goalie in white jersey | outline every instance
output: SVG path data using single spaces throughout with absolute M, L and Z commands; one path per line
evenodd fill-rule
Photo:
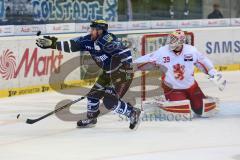
M 152 53 L 136 59 L 134 63 L 138 63 L 138 69 L 142 70 L 146 70 L 146 65 L 149 69 L 149 63 L 151 67 L 164 68 L 164 73 L 162 77 L 162 86 L 164 93 L 166 99 L 168 103 L 164 103 L 161 105 L 166 105 L 167 107 L 172 106 L 175 108 L 170 111 L 174 110 L 178 112 L 179 108 L 184 110 L 183 106 L 189 106 L 185 109 L 191 110 L 198 115 L 202 115 L 208 116 L 207 112 L 213 111 L 216 107 L 216 100 L 206 97 L 200 88 L 195 80 L 194 75 L 194 66 L 196 66 L 213 79 L 218 77 L 218 81 L 225 85 L 227 81 L 222 81 L 222 77 L 220 73 L 215 70 L 213 65 L 211 61 L 203 54 L 198 51 L 195 47 L 191 45 L 185 44 L 185 36 L 184 32 L 180 30 L 177 30 L 169 34 L 167 41 L 167 45 L 161 47 L 157 50 Z

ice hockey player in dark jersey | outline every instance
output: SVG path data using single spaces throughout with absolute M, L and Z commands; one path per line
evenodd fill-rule
M 80 120 L 76 123 L 78 127 L 90 127 L 94 126 L 97 122 L 97 118 L 100 113 L 99 108 L 100 99 L 102 99 L 104 105 L 107 109 L 115 111 L 115 112 L 126 116 L 130 119 L 130 124 L 129 129 L 135 129 L 139 122 L 139 118 L 141 111 L 140 109 L 134 107 L 130 104 L 125 102 L 121 99 L 127 91 L 132 81 L 133 76 L 132 61 L 132 57 L 130 49 L 124 46 L 120 40 L 119 42 L 114 34 L 108 32 L 108 25 L 106 21 L 102 20 L 96 20 L 91 22 L 90 27 L 90 34 L 85 36 L 72 39 L 64 41 L 58 41 L 57 37 L 43 36 L 43 38 L 38 38 L 36 42 L 37 46 L 44 49 L 50 48 L 55 49 L 69 53 L 71 52 L 84 51 L 88 51 L 93 59 L 99 67 L 103 70 L 101 74 L 98 78 L 91 90 L 88 94 L 87 97 L 88 102 L 87 107 L 87 120 Z

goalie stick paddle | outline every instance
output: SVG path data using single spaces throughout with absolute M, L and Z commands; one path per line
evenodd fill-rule
M 62 110 L 72 105 L 73 104 L 74 104 L 84 99 L 85 99 L 85 97 L 81 97 L 77 99 L 72 101 L 71 102 L 67 104 L 62 106 L 63 107 L 58 108 L 53 111 L 49 112 L 49 113 L 42 116 L 36 119 L 27 119 L 26 122 L 28 124 L 32 124 L 37 122 L 49 116 Z

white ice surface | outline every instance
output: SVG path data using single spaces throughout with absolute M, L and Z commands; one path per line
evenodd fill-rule
M 166 121 L 156 122 L 142 122 L 137 132 L 128 130 L 128 122 L 119 120 L 117 116 L 111 114 L 100 118 L 96 128 L 86 129 L 75 129 L 75 122 L 65 122 L 60 120 L 54 116 L 41 121 L 33 125 L 29 125 L 16 120 L 16 114 L 21 113 L 23 117 L 38 117 L 54 109 L 55 104 L 64 99 L 69 98 L 73 99 L 77 97 L 51 92 L 49 93 L 37 94 L 0 99 L 0 160 L 85 160 L 89 159 L 96 160 L 171 160 L 179 159 L 190 160 L 240 160 L 240 72 L 225 72 L 224 77 L 228 80 L 228 84 L 224 92 L 218 91 L 216 87 L 208 81 L 203 74 L 197 74 L 196 77 L 202 88 L 205 93 L 211 96 L 217 96 L 220 100 L 220 112 L 215 118 L 200 118 L 182 122 L 170 122 Z M 72 111 L 77 113 L 85 110 L 86 101 L 74 106 Z

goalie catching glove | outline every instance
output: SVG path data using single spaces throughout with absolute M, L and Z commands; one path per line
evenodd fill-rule
M 56 45 L 57 39 L 56 37 L 44 36 L 42 37 L 44 38 L 38 38 L 36 41 L 36 45 L 41 48 L 44 49 L 50 48 L 52 49 L 56 49 Z

